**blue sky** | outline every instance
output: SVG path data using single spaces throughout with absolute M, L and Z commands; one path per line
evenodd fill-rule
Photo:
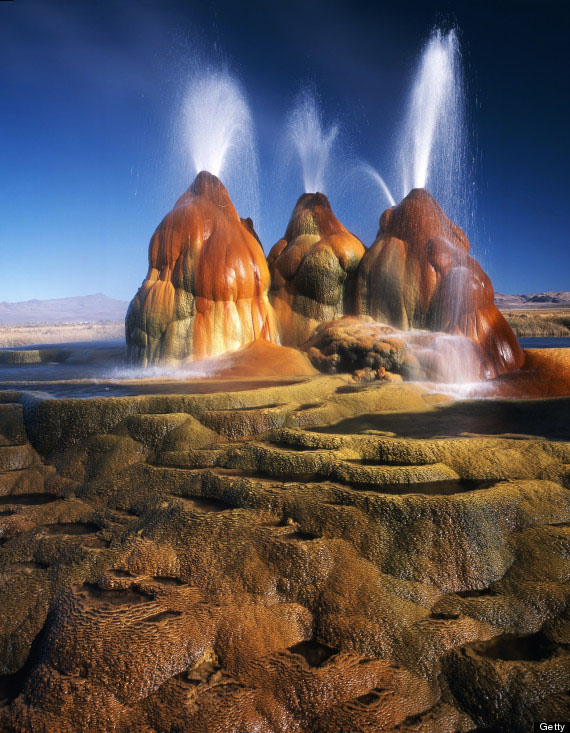
M 260 214 L 255 224 L 266 251 L 281 237 L 303 184 L 297 167 L 288 165 L 283 147 L 285 122 L 301 86 L 311 82 L 319 92 L 325 122 L 338 122 L 342 130 L 325 190 L 339 218 L 369 246 L 373 241 L 385 202 L 375 190 L 346 175 L 355 159 L 368 160 L 398 190 L 394 148 L 418 54 L 434 22 L 456 23 L 460 31 L 474 140 L 476 215 L 466 228 L 474 253 L 491 277 L 497 291 L 514 293 L 570 289 L 569 143 L 570 100 L 566 2 L 395 3 L 324 0 L 301 2 L 187 2 L 136 0 L 86 2 L 17 0 L 0 4 L 0 253 L 4 274 L 0 286 L 0 302 L 99 293 L 130 300 L 146 273 L 148 242 L 157 224 L 194 177 L 180 134 L 180 107 L 190 76 L 203 65 L 228 67 L 243 85 L 255 120 L 260 174 Z M 240 190 L 229 189 L 242 217 Z

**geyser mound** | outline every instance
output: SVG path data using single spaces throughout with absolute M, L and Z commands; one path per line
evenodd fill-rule
M 279 320 L 281 340 L 284 345 L 297 346 L 305 342 L 319 323 L 340 318 L 345 314 L 352 312 L 354 278 L 365 249 L 362 243 L 341 224 L 334 214 L 326 196 L 321 193 L 306 193 L 299 198 L 289 221 L 284 238 L 278 241 L 269 253 L 268 260 L 271 276 L 271 301 Z
M 448 218 L 433 197 L 424 189 L 413 189 L 400 204 L 383 213 L 377 238 L 362 260 L 358 273 L 356 289 L 356 308 L 358 313 L 369 315 L 377 322 L 386 323 L 403 330 L 422 329 L 466 336 L 477 346 L 482 367 L 482 376 L 488 379 L 521 367 L 524 359 L 516 337 L 494 303 L 494 291 L 490 280 L 479 265 L 469 254 L 470 245 L 464 232 Z
M 277 327 L 273 310 L 268 301 L 269 273 L 265 256 L 250 222 L 240 219 L 223 184 L 215 175 L 202 171 L 158 226 L 150 241 L 148 274 L 129 307 L 126 318 L 126 340 L 130 360 L 143 366 L 166 362 L 176 363 L 192 357 L 213 356 L 242 346 L 260 338 L 272 341 L 277 339 Z

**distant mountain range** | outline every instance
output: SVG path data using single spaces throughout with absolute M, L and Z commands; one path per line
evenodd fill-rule
M 128 305 L 127 301 L 110 298 L 102 293 L 92 295 L 46 300 L 32 300 L 14 303 L 0 302 L 0 326 L 90 322 L 111 321 L 115 322 L 124 320 Z M 570 307 L 570 290 L 521 295 L 495 294 L 495 304 L 502 309 L 564 307 Z
M 500 309 L 504 309 L 552 307 L 570 307 L 570 291 L 551 291 L 551 292 L 517 295 L 511 295 L 499 293 L 495 293 L 495 303 Z
M 14 303 L 0 302 L 0 325 L 9 326 L 20 325 L 113 321 L 123 321 L 129 302 L 111 298 L 101 293 L 90 295 L 47 300 L 32 300 Z

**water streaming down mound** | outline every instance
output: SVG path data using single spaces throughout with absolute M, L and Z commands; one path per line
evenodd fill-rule
M 420 331 L 409 331 L 400 335 L 407 344 L 410 351 L 418 361 L 428 381 L 433 381 L 456 385 L 475 384 L 482 380 L 482 370 L 480 357 L 472 340 L 462 335 Z
M 239 209 L 257 221 L 259 213 L 258 192 L 258 169 L 253 120 L 247 101 L 238 81 L 227 72 L 210 70 L 194 75 L 184 99 L 182 120 L 183 126 L 183 137 L 190 156 L 194 175 L 202 171 L 207 171 L 222 179 L 229 190 L 235 193 L 234 198 Z
M 469 187 L 470 163 L 467 148 L 467 133 L 464 86 L 458 37 L 454 29 L 445 34 L 439 29 L 434 29 L 423 51 L 415 74 L 404 124 L 400 137 L 399 153 L 404 197 L 414 188 L 428 188 L 451 218 L 461 226 L 465 226 L 466 207 L 470 198 Z
M 405 331 L 421 329 L 465 336 L 477 347 L 477 353 L 471 356 L 480 365 L 484 378 L 493 378 L 522 367 L 524 358 L 515 336 L 504 318 L 494 304 L 494 291 L 490 280 L 479 265 L 469 254 L 470 246 L 464 232 L 451 221 L 435 199 L 424 189 L 418 188 L 411 191 L 399 205 L 383 212 L 376 240 L 363 257 L 358 270 L 355 293 L 356 312 Z M 471 366 L 466 356 L 464 370 Z M 444 342 L 448 347 L 456 346 L 450 342 Z
M 323 124 L 320 110 L 313 94 L 309 91 L 305 90 L 299 97 L 288 123 L 288 138 L 300 158 L 302 169 L 305 193 L 325 192 L 325 175 L 330 156 L 332 146 L 338 134 L 338 125 L 332 125 L 326 130 Z

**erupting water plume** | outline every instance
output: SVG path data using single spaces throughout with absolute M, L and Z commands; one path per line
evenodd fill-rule
M 367 163 L 363 163 L 359 166 L 361 171 L 376 183 L 390 203 L 390 206 L 395 206 L 396 204 L 395 200 L 389 188 L 384 180 L 377 170 Z
M 204 169 L 220 178 L 234 157 L 239 157 L 244 151 L 250 155 L 254 150 L 253 123 L 249 108 L 237 81 L 226 72 L 209 72 L 196 77 L 190 86 L 184 105 L 184 119 L 187 145 L 191 156 L 195 175 Z
M 396 169 L 401 180 L 403 198 L 415 188 L 427 188 L 436 198 L 448 214 L 461 226 L 465 227 L 473 217 L 472 194 L 472 163 L 468 148 L 468 129 L 466 119 L 466 100 L 458 36 L 455 30 L 445 32 L 434 28 L 423 50 L 415 73 L 403 125 L 399 135 Z M 395 201 L 385 181 L 375 169 L 367 164 L 361 164 L 362 171 L 375 181 L 393 206 Z
M 406 118 L 400 138 L 400 155 L 402 174 L 403 197 L 415 188 L 428 188 L 452 218 L 462 224 L 462 212 L 458 211 L 468 191 L 467 180 L 470 168 L 467 153 L 467 137 L 464 87 L 458 36 L 454 29 L 445 34 L 439 29 L 434 29 L 423 51 L 415 76 L 410 96 Z
M 288 122 L 288 138 L 299 156 L 302 168 L 305 193 L 325 192 L 325 175 L 330 156 L 331 149 L 338 133 L 338 126 L 333 124 L 327 130 L 323 125 L 321 113 L 314 95 L 311 91 L 305 90 L 300 95 Z
M 182 114 L 183 138 L 192 162 L 193 176 L 205 170 L 222 179 L 229 190 L 233 193 L 236 204 L 241 211 L 258 221 L 259 216 L 258 185 L 258 167 L 253 120 L 246 98 L 238 81 L 227 71 L 202 70 L 194 75 L 184 99 Z

